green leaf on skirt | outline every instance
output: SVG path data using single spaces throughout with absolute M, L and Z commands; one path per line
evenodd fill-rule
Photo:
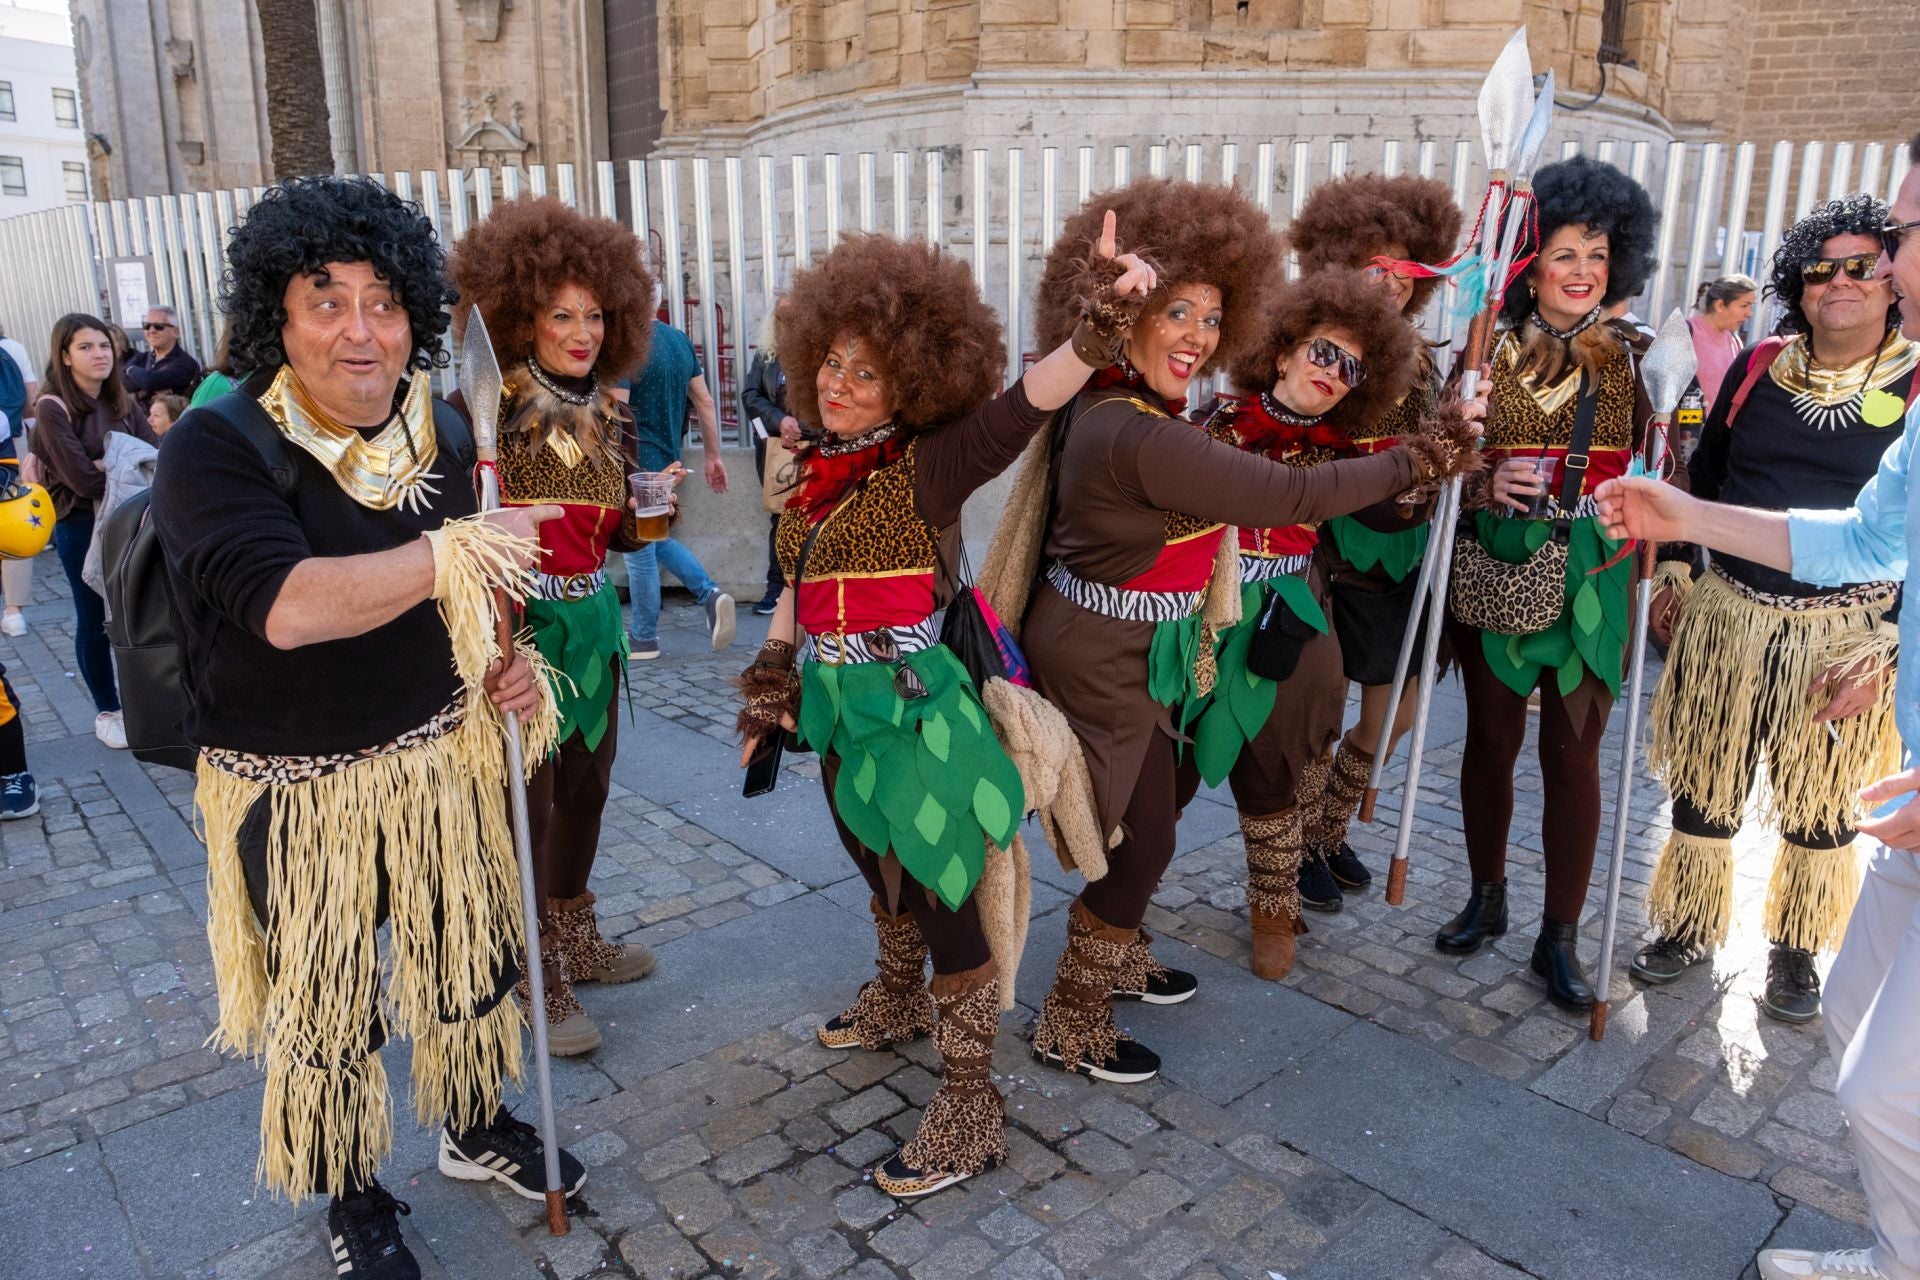
M 1577 651 L 1569 655 L 1567 662 L 1557 669 L 1557 685 L 1560 695 L 1564 698 L 1570 696 L 1579 685 L 1584 675 L 1585 667 Z
M 1328 622 L 1307 581 L 1303 578 L 1290 575 L 1285 575 L 1267 581 L 1292 612 L 1321 634 L 1327 634 Z
M 1003 794 L 1000 787 L 986 777 L 981 777 L 975 785 L 971 810 L 982 829 L 1001 847 L 1010 842 L 1012 829 L 1018 821 L 1008 797 Z
M 1572 608 L 1574 622 L 1582 632 L 1591 633 L 1600 628 L 1604 621 L 1604 608 L 1592 581 L 1581 582 L 1573 597 Z
M 1209 786 L 1217 786 L 1226 779 L 1236 762 L 1246 738 L 1230 708 L 1217 703 L 1201 718 L 1193 733 L 1195 766 Z
M 962 858 L 957 854 L 949 857 L 945 866 L 939 873 L 933 887 L 938 895 L 951 909 L 958 910 L 970 894 L 977 875 L 970 874 Z
M 937 710 L 921 721 L 920 729 L 922 741 L 933 756 L 942 763 L 946 763 L 950 752 L 952 732 L 944 715 Z
M 925 794 L 914 816 L 913 827 L 929 845 L 938 845 L 944 834 L 950 818 L 945 807 L 933 794 Z
M 872 753 L 862 750 L 857 752 L 859 764 L 851 770 L 853 791 L 862 801 L 870 803 L 874 796 L 878 779 L 878 771 L 876 762 Z M 843 760 L 842 769 L 846 770 L 848 764 Z

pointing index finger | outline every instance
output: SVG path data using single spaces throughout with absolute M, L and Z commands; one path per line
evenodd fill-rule
M 1111 210 L 1107 210 L 1104 217 L 1102 233 L 1098 249 L 1100 256 L 1110 259 L 1116 256 L 1117 249 L 1116 236 L 1117 215 Z

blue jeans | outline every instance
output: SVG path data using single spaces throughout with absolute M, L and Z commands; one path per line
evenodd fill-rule
M 94 528 L 94 511 L 76 507 L 70 514 L 57 521 L 53 536 L 56 552 L 68 580 L 76 612 L 75 650 L 77 666 L 99 712 L 120 711 L 109 642 L 105 632 L 105 601 L 82 579 L 83 566 Z
M 625 555 L 632 611 L 629 633 L 634 640 L 657 641 L 658 619 L 661 608 L 661 568 L 672 574 L 704 605 L 720 590 L 692 553 L 670 537 Z

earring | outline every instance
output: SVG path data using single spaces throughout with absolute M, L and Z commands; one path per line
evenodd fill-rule
M 1536 286 L 1530 283 L 1528 286 L 1528 292 L 1529 298 L 1537 298 L 1537 290 Z

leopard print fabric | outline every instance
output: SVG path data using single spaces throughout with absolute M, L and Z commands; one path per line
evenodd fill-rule
M 557 1026 L 576 1015 L 585 1013 L 575 994 L 566 964 L 557 947 L 557 938 L 551 941 L 545 936 L 549 930 L 543 928 L 542 951 L 546 981 L 544 990 L 546 1015 L 549 1026 Z M 514 993 L 523 1013 L 531 1014 L 531 992 L 530 981 L 523 958 L 520 965 L 522 972 L 514 988 Z
M 590 891 L 575 899 L 551 900 L 551 925 L 570 975 L 588 975 L 614 966 L 622 959 L 622 949 L 604 938 L 599 928 L 594 908 L 596 897 Z
M 924 972 L 930 950 L 916 922 L 907 911 L 891 917 L 875 909 L 879 976 L 863 984 L 852 1005 L 820 1029 L 820 1040 L 829 1047 L 877 1050 L 916 1039 L 934 1030 L 935 1002 L 925 987 Z
M 1239 820 L 1245 846 L 1248 869 L 1247 893 L 1250 905 L 1268 915 L 1298 920 L 1301 908 L 1298 886 L 1298 874 L 1303 852 L 1301 809 L 1296 807 L 1280 814 L 1262 818 L 1241 814 Z
M 1537 392 L 1514 373 L 1518 345 L 1510 336 L 1502 342 L 1494 361 L 1490 418 L 1485 439 L 1485 448 L 1521 452 L 1570 447 L 1577 406 L 1577 369 L 1571 370 L 1553 387 Z M 1633 418 L 1636 400 L 1632 360 L 1623 350 L 1602 367 L 1595 421 L 1589 453 L 1634 448 Z
M 332 774 L 361 761 L 399 753 L 454 732 L 464 720 L 464 710 L 458 706 L 449 706 L 422 725 L 378 746 L 358 751 L 315 756 L 262 755 L 221 748 L 202 748 L 201 756 L 210 766 L 237 777 L 276 786 L 312 781 Z
M 894 462 L 873 472 L 837 507 L 826 516 L 807 556 L 807 581 L 850 575 L 867 575 L 938 568 L 939 531 L 918 516 L 914 493 L 917 440 Z M 776 535 L 776 550 L 787 581 L 793 582 L 801 549 L 810 526 L 804 513 L 791 508 L 782 512 Z
M 1295 780 L 1295 803 L 1301 818 L 1303 846 L 1311 846 L 1318 827 L 1318 814 L 1323 806 L 1331 775 L 1331 762 L 1328 755 L 1322 754 L 1307 761 L 1301 765 Z
M 1151 951 L 1152 936 L 1142 927 L 1132 945 L 1128 947 L 1114 978 L 1113 989 L 1118 992 L 1139 993 L 1147 991 L 1151 980 L 1163 976 L 1168 972 Z
M 1342 739 L 1335 753 L 1322 803 L 1309 813 L 1315 817 L 1314 830 L 1307 832 L 1307 844 L 1326 855 L 1334 853 L 1345 840 L 1364 793 L 1371 771 L 1373 756 Z
M 1373 422 L 1357 429 L 1352 438 L 1355 445 L 1367 446 L 1383 440 L 1394 441 L 1418 431 L 1437 405 L 1437 371 L 1431 352 L 1422 350 L 1419 371 L 1405 396 Z
M 1070 910 L 1067 944 L 1058 963 L 1054 984 L 1046 995 L 1031 1040 L 1035 1052 L 1054 1052 L 1069 1068 L 1081 1062 L 1102 1064 L 1116 1055 L 1118 1042 L 1125 1037 L 1115 1024 L 1111 999 L 1114 979 L 1139 931 L 1106 925 L 1076 899 Z
M 939 1018 L 934 1040 L 944 1062 L 944 1079 L 924 1110 L 918 1134 L 901 1149 L 901 1162 L 918 1174 L 976 1174 L 1007 1160 L 1011 1154 L 1005 1128 L 1004 1099 L 992 1081 L 994 1040 L 1000 1020 L 999 979 L 993 976 L 968 990 L 938 997 Z
M 1465 625 L 1501 635 L 1530 635 L 1551 627 L 1565 609 L 1564 587 L 1568 562 L 1568 546 L 1549 539 L 1525 562 L 1516 566 L 1499 560 L 1486 551 L 1476 536 L 1457 536 L 1448 593 L 1449 606 L 1455 618 Z

